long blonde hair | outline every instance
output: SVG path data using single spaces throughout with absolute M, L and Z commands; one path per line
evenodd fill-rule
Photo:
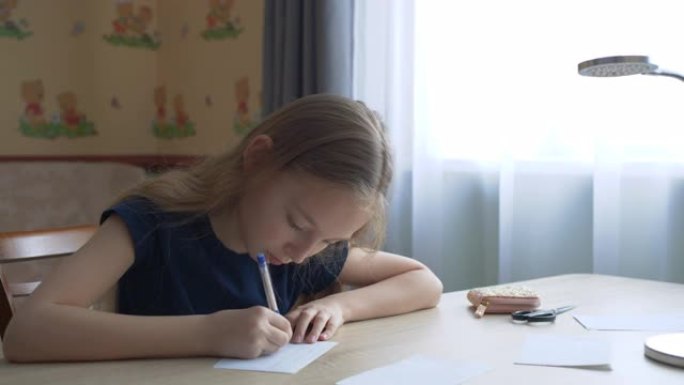
M 222 154 L 211 157 L 187 169 L 171 171 L 145 182 L 128 192 L 124 197 L 139 196 L 155 202 L 162 210 L 195 214 L 204 214 L 220 207 L 234 208 L 240 200 L 247 177 L 243 170 L 243 153 L 250 141 L 257 135 L 267 135 L 274 141 L 268 167 L 272 171 L 286 170 L 303 171 L 319 178 L 351 189 L 368 204 L 372 212 L 371 220 L 353 236 L 352 241 L 354 245 L 377 249 L 384 240 L 386 200 L 387 191 L 392 177 L 392 159 L 383 124 L 374 112 L 367 108 L 363 103 L 339 96 L 324 94 L 317 94 L 298 99 L 272 114 L 251 131 L 237 146 Z

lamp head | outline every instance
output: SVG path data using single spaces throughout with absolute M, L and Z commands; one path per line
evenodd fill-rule
M 594 59 L 582 62 L 578 64 L 578 73 L 583 76 L 602 77 L 611 77 L 626 76 L 638 74 L 649 74 L 655 72 L 658 66 L 649 62 L 648 56 L 612 56 Z

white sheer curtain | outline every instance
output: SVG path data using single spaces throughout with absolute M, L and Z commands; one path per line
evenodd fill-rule
M 397 171 L 391 198 L 388 249 L 413 256 L 434 268 L 450 290 L 561 273 L 591 272 L 684 282 L 684 89 L 684 83 L 671 78 L 642 76 L 615 78 L 589 78 L 576 75 L 579 61 L 614 55 L 649 55 L 653 62 L 674 71 L 684 71 L 681 25 L 684 4 L 674 0 L 635 1 L 631 0 L 507 1 L 372 0 L 356 2 L 355 96 L 382 113 L 396 148 Z

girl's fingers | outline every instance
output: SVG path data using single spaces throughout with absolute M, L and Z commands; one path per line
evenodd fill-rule
M 336 333 L 337 329 L 341 326 L 340 323 L 331 318 L 327 323 L 326 327 L 320 335 L 318 339 L 320 341 L 324 341 L 329 339 Z
M 273 326 L 287 334 L 288 334 L 288 341 L 292 334 L 292 326 L 288 318 L 277 313 L 271 312 L 273 314 L 269 314 L 269 323 L 273 325 Z
M 289 321 L 292 326 L 294 326 L 298 318 L 301 313 L 301 308 L 297 308 L 297 309 L 291 311 L 284 316 L 289 320 Z
M 312 323 L 311 329 L 306 338 L 306 342 L 312 343 L 318 340 L 319 336 L 327 324 L 330 319 L 330 314 L 322 312 L 318 312 L 314 318 Z
M 292 342 L 299 343 L 303 342 L 305 336 L 311 322 L 316 313 L 313 309 L 306 309 L 300 313 L 293 331 Z
M 266 345 L 263 350 L 263 353 L 268 354 L 272 353 L 276 351 L 281 347 L 288 343 L 290 339 L 290 335 L 282 330 L 276 328 L 272 328 L 271 332 L 266 335 Z

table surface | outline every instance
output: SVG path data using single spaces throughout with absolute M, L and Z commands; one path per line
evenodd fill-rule
M 588 331 L 573 319 L 572 314 L 590 314 L 663 312 L 673 309 L 684 309 L 684 285 L 672 283 L 599 275 L 571 274 L 519 282 L 540 292 L 543 308 L 572 304 L 577 308 L 558 317 L 555 325 L 535 326 L 512 324 L 507 315 L 488 315 L 481 319 L 474 318 L 466 300 L 465 291 L 446 293 L 437 308 L 381 319 L 345 324 L 332 339 L 340 344 L 296 374 L 265 373 L 214 369 L 217 358 L 131 360 L 87 363 L 12 364 L 0 359 L 0 384 L 150 384 L 331 384 L 362 371 L 389 364 L 415 354 L 481 362 L 491 366 L 492 370 L 470 380 L 467 384 L 541 383 L 564 384 L 592 383 L 611 384 L 684 384 L 684 370 L 655 362 L 643 356 L 643 345 L 646 338 L 659 332 Z M 612 348 L 612 371 L 567 368 L 514 365 L 524 337 L 538 333 L 583 336 L 595 335 L 610 341 Z

